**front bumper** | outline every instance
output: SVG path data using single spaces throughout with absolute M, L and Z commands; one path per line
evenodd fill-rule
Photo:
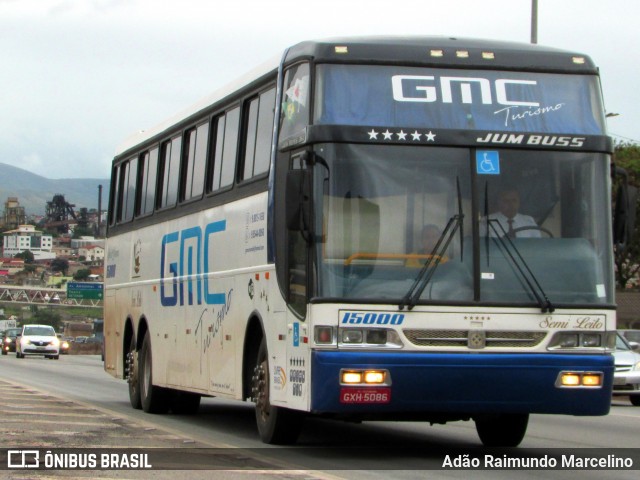
M 617 372 L 614 374 L 613 389 L 613 395 L 640 395 L 640 371 L 634 370 L 635 371 L 621 372 Z
M 22 348 L 21 353 L 25 355 L 59 355 L 59 349 L 56 347 L 38 347 L 29 346 Z
M 317 350 L 312 353 L 312 385 L 311 412 L 318 413 L 354 415 L 361 414 L 387 416 L 392 413 L 407 414 L 443 413 L 448 414 L 516 413 L 533 413 L 587 415 L 606 415 L 610 408 L 614 368 L 613 356 L 607 354 L 575 355 L 557 354 L 435 353 L 328 351 Z M 344 395 L 351 387 L 340 386 L 340 370 L 345 369 L 384 369 L 390 373 L 391 381 L 387 395 L 380 395 L 382 402 L 358 402 L 357 399 L 375 399 L 380 391 L 371 386 L 373 396 Z M 602 387 L 557 387 L 556 382 L 560 373 L 565 371 L 582 372 L 602 372 L 603 382 Z M 369 387 L 355 389 L 361 393 Z

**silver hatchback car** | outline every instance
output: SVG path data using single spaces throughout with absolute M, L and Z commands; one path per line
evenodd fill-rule
M 43 355 L 47 358 L 58 359 L 59 355 L 60 342 L 53 327 L 46 325 L 24 325 L 21 333 L 16 340 L 16 354 L 17 358 L 23 358 L 27 355 Z
M 634 348 L 638 349 L 638 345 L 634 342 L 630 344 L 618 331 L 616 342 L 616 349 L 613 353 L 615 361 L 615 368 L 613 390 L 613 396 L 629 396 L 631 403 L 635 406 L 640 406 L 640 354 Z

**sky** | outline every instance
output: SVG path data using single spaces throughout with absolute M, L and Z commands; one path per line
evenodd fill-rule
M 108 178 L 115 148 L 134 132 L 151 128 L 263 62 L 281 54 L 284 49 L 303 40 L 355 35 L 437 35 L 531 42 L 531 0 L 118 0 L 0 0 L 0 162 L 23 168 L 48 178 Z M 608 118 L 609 133 L 618 141 L 640 141 L 640 34 L 637 29 L 640 18 L 640 0 L 538 0 L 538 44 L 585 53 L 600 67 L 606 112 L 618 115 Z

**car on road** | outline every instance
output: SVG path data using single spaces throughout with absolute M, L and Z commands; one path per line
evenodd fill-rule
M 60 342 L 53 327 L 46 325 L 32 325 L 23 325 L 21 332 L 18 336 L 16 342 L 16 358 L 23 358 L 27 355 L 43 355 L 47 358 L 58 360 L 60 351 Z
M 67 337 L 63 337 L 61 334 L 57 334 L 58 338 L 60 342 L 60 354 L 68 354 L 70 349 L 71 345 Z
M 16 339 L 17 335 L 21 332 L 22 328 L 8 328 L 4 333 L 1 339 L 2 343 L 1 345 L 2 349 L 2 355 L 7 355 L 7 353 L 16 351 Z
M 613 387 L 613 396 L 619 396 L 628 395 L 631 402 L 634 406 L 640 406 L 640 353 L 637 352 L 638 344 L 634 342 L 629 343 L 619 331 L 616 340 L 616 348 L 613 353 L 615 361 L 615 369 Z
M 622 329 L 624 330 L 618 330 L 625 338 L 628 342 L 635 342 L 639 344 L 640 344 L 640 330 L 626 329 Z

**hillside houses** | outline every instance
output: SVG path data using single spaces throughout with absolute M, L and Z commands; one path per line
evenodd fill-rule
M 82 237 L 78 239 L 73 239 L 69 236 L 52 237 L 51 244 L 47 243 L 47 249 L 50 254 L 45 258 L 33 251 L 25 240 L 20 243 L 20 251 L 4 248 L 0 260 L 0 283 L 9 283 L 17 285 L 45 285 L 51 287 L 58 287 L 71 280 L 79 271 L 83 270 L 87 281 L 103 281 L 103 265 L 105 253 L 104 239 L 97 239 L 93 237 Z M 64 273 L 51 268 L 53 263 L 60 259 L 64 260 L 69 264 Z M 16 254 L 21 254 L 26 250 L 34 253 L 33 260 L 30 264 L 20 257 L 15 257 Z M 21 228 L 24 232 L 28 231 L 32 236 L 39 234 L 32 225 L 29 229 Z M 14 231 L 4 232 L 5 242 L 8 235 L 13 235 Z M 11 245 L 18 243 L 14 240 Z M 39 242 L 40 246 L 45 242 Z

